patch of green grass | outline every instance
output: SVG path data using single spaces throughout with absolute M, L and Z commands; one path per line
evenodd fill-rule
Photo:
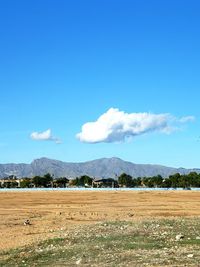
M 196 238 L 200 232 L 200 223 L 198 219 L 185 219 L 171 220 L 155 220 L 143 222 L 111 222 L 78 227 L 70 232 L 63 232 L 63 236 L 58 238 L 50 239 L 40 243 L 20 249 L 1 252 L 0 257 L 0 266 L 53 266 L 68 266 L 72 267 L 77 265 L 78 262 L 80 266 L 146 266 L 147 263 L 151 266 L 168 266 L 184 264 L 190 266 L 197 266 L 200 261 L 200 254 L 199 250 L 200 240 Z M 177 242 L 174 238 L 181 233 L 184 235 L 184 239 Z M 187 255 L 192 253 L 194 254 L 191 258 Z
M 184 239 L 181 241 L 182 245 L 195 245 L 200 246 L 200 240 L 194 239 L 188 239 L 190 240 L 186 239 L 184 241 Z

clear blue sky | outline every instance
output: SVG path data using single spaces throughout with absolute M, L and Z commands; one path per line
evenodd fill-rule
M 0 111 L 1 116 L 0 131 L 0 163 L 17 162 L 31 162 L 34 158 L 47 157 L 65 161 L 84 161 L 104 157 L 110 157 L 114 156 L 137 163 L 153 163 L 181 167 L 200 167 L 200 107 L 200 1 L 169 0 L 165 1 L 156 0 L 89 0 L 80 1 L 56 0 L 17 0 L 1 0 L 0 7 Z M 103 114 L 112 107 L 128 113 L 150 112 L 154 114 L 170 113 L 177 118 L 185 116 L 195 116 L 195 121 L 182 125 L 180 129 L 167 135 L 162 133 L 152 132 L 136 136 L 132 140 L 118 143 L 82 143 L 76 138 L 76 134 L 80 132 L 82 125 L 88 122 L 95 121 Z M 52 136 L 60 138 L 63 143 L 57 144 L 53 141 L 34 140 L 29 137 L 31 133 L 45 131 L 51 129 Z

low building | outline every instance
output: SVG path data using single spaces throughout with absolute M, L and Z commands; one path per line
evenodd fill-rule
M 110 188 L 115 188 L 119 187 L 118 182 L 112 178 L 101 178 L 99 179 L 94 179 L 92 183 L 92 187 L 103 188 L 109 187 Z

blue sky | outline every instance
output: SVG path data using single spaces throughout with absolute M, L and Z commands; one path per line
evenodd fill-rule
M 15 162 L 31 162 L 34 158 L 47 157 L 67 161 L 84 161 L 104 157 L 110 157 L 114 156 L 137 163 L 153 163 L 179 167 L 200 167 L 199 152 L 200 144 L 198 140 L 200 135 L 200 111 L 199 107 L 200 95 L 200 20 L 199 13 L 200 5 L 199 1 L 170 0 L 166 1 L 103 0 L 73 1 L 61 0 L 53 1 L 49 0 L 19 1 L 3 0 L 0 4 L 0 110 L 1 117 L 0 130 L 0 163 Z M 76 137 L 85 123 L 97 121 L 99 117 L 107 112 L 111 107 L 127 114 L 139 114 L 145 112 L 149 114 L 171 114 L 175 121 L 173 127 L 178 128 L 167 134 L 157 129 L 150 128 L 138 134 L 132 134 L 132 139 L 126 139 L 96 142 L 82 142 Z M 39 134 L 51 129 L 50 140 L 39 140 L 30 137 L 32 133 Z M 179 124 L 180 119 L 186 116 L 192 116 L 196 119 Z M 56 144 L 55 138 L 62 140 L 62 144 Z M 91 133 L 96 137 L 98 129 Z

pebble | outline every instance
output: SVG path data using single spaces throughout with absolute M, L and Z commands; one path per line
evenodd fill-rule
M 164 236 L 168 234 L 167 232 L 164 232 L 160 235 Z
M 76 261 L 76 265 L 77 265 L 81 264 L 82 260 L 81 257 L 80 259 Z
M 25 226 L 30 225 L 31 225 L 29 218 L 28 220 L 27 218 L 24 222 L 24 224 Z
M 180 240 L 184 239 L 184 235 L 180 234 L 176 236 L 176 241 L 180 241 Z
M 189 258 L 193 258 L 195 256 L 192 254 L 188 254 L 187 257 Z

